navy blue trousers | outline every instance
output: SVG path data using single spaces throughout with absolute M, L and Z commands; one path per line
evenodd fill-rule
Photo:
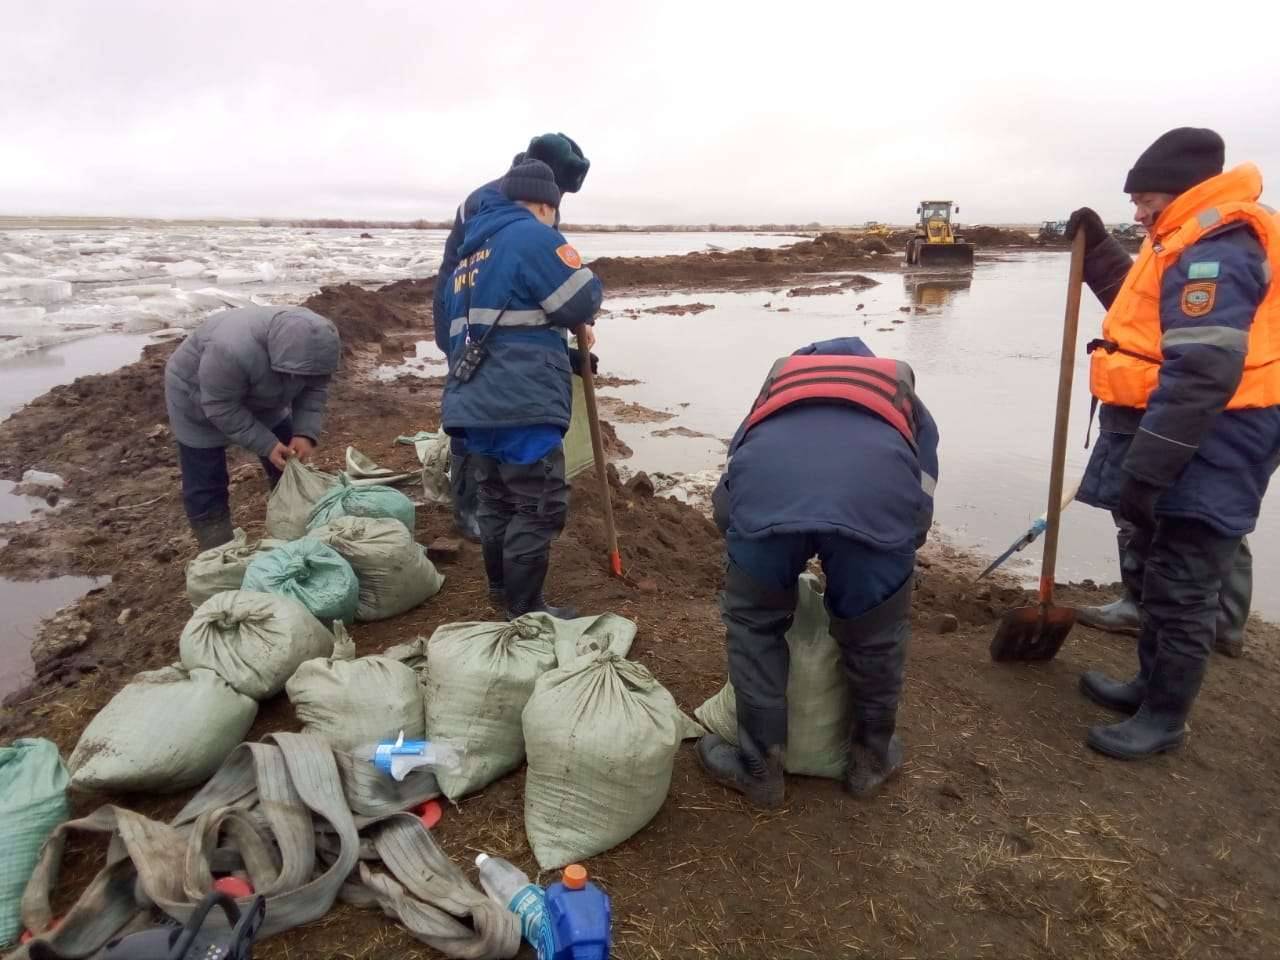
M 195 448 L 178 443 L 178 449 L 182 480 L 182 496 L 186 515 L 191 520 L 220 516 L 229 513 L 229 479 L 225 447 Z M 271 429 L 280 442 L 287 445 L 293 437 L 291 418 L 287 417 Z M 266 458 L 259 458 L 271 487 L 279 481 L 282 473 Z

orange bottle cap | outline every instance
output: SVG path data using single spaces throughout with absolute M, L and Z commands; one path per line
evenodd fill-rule
M 586 868 L 579 864 L 570 864 L 564 868 L 562 881 L 567 889 L 574 890 L 579 890 L 584 888 L 586 884 L 588 875 Z

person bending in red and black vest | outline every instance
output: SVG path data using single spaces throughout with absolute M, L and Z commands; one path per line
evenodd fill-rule
M 715 520 L 726 538 L 727 572 L 721 607 L 725 625 L 729 677 L 736 694 L 737 746 L 712 733 L 699 742 L 700 761 L 712 777 L 765 809 L 783 804 L 789 658 L 785 636 L 793 622 L 800 576 L 811 558 L 818 555 L 827 579 L 826 599 L 831 634 L 839 646 L 853 701 L 845 787 L 856 796 L 870 795 L 900 770 L 904 751 L 894 728 L 906 663 L 915 554 L 930 530 L 938 471 L 938 429 L 914 390 L 915 374 L 904 362 L 876 357 L 858 337 L 813 343 L 776 362 L 730 447 L 728 464 L 713 497 Z

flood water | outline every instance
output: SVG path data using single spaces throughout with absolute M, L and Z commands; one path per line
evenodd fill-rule
M 41 581 L 15 581 L 0 577 L 0 609 L 4 615 L 0 630 L 0 697 L 18 688 L 31 677 L 33 666 L 29 653 L 32 642 L 37 635 L 40 621 L 95 588 L 108 582 L 109 578 L 100 578 L 67 576 Z
M 1033 253 L 999 262 L 979 264 L 970 275 L 875 274 L 881 285 L 865 291 L 813 297 L 786 297 L 786 291 L 607 299 L 610 315 L 599 319 L 597 349 L 603 373 L 643 380 L 640 386 L 603 391 L 677 415 L 657 424 L 616 424 L 619 433 L 636 451 L 629 464 L 633 469 L 685 472 L 718 468 L 724 461 L 724 444 L 715 439 L 653 438 L 652 432 L 680 426 L 718 438 L 730 437 L 750 405 L 772 360 L 810 342 L 840 336 L 860 335 L 877 353 L 907 360 L 916 371 L 919 393 L 939 423 L 942 441 L 936 518 L 949 541 L 992 556 L 1002 551 L 1045 509 L 1067 273 L 1066 254 Z M 1064 515 L 1058 577 L 1112 582 L 1118 578 L 1113 525 L 1107 513 L 1075 503 Z M 1067 486 L 1078 480 L 1089 457 L 1084 445 L 1089 406 L 1086 356 L 1079 347 L 1068 454 Z M 1266 510 L 1253 543 L 1256 581 L 1263 584 L 1280 566 L 1280 519 Z M 694 301 L 713 304 L 715 309 L 697 315 L 621 314 L 625 309 Z M 1086 291 L 1080 322 L 1080 345 L 1096 336 L 1104 312 Z M 1031 579 L 1038 575 L 1038 544 L 1008 562 L 1005 568 Z M 1257 610 L 1273 618 L 1280 615 L 1280 597 L 1260 589 L 1254 593 Z

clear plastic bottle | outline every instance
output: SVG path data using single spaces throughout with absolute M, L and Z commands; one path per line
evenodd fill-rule
M 463 748 L 452 741 L 405 740 L 402 730 L 395 741 L 388 740 L 358 748 L 354 753 L 356 757 L 370 761 L 380 770 L 398 781 L 403 781 L 411 770 L 424 767 L 451 772 L 460 772 Z
M 491 899 L 515 913 L 520 921 L 523 938 L 538 951 L 539 960 L 544 960 L 545 892 L 517 867 L 504 859 L 480 853 L 475 860 L 480 876 L 480 883 L 485 892 Z

